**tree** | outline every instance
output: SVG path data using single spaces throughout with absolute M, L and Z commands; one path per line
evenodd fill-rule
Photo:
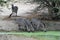
M 6 3 L 8 2 L 4 0 L 0 0 L 0 4 L 2 7 L 4 3 Z
M 42 5 L 43 3 L 43 6 L 48 8 L 49 15 L 53 20 L 53 18 L 57 18 L 58 15 L 57 14 L 59 11 L 60 4 L 60 0 L 34 0 L 34 2 L 35 2 Z

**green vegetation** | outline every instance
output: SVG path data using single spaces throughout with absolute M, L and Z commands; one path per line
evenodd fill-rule
M 33 1 L 41 5 L 38 7 L 37 6 L 37 10 L 39 10 L 39 8 L 44 7 L 42 8 L 47 7 L 48 9 L 49 16 L 50 18 L 55 20 L 56 18 L 58 21 L 60 14 L 58 15 L 60 8 L 59 10 L 60 6 L 60 0 L 35 0 Z
M 48 35 L 53 36 L 60 36 L 60 31 L 49 31 L 45 32 L 0 32 L 2 34 L 16 34 L 28 36 L 32 36 L 35 35 L 33 36 L 43 35 L 50 36 Z
M 35 38 L 39 40 L 60 40 L 60 31 L 48 31 L 46 32 L 29 32 L 31 33 L 25 32 L 0 32 L 0 34 L 7 34 L 19 36 L 31 37 Z
M 8 2 L 4 0 L 0 0 L 0 5 L 3 6 L 3 4 L 7 3 Z

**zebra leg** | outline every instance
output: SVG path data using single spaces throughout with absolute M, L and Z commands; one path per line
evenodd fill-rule
M 16 15 L 17 17 L 17 11 L 15 11 Z
M 9 15 L 9 18 L 12 16 L 13 12 Z
M 9 15 L 9 19 L 11 17 L 12 13 Z
M 17 12 L 16 15 L 17 17 Z
M 47 27 L 44 23 L 40 24 L 42 25 L 42 29 L 45 33 L 47 31 Z

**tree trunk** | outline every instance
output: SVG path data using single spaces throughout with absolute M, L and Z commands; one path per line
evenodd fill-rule
M 53 16 L 52 9 L 53 8 L 49 7 L 48 8 L 49 17 L 52 18 Z

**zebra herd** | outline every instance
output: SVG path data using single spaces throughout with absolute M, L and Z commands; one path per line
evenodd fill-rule
M 20 19 L 16 19 L 16 23 L 18 24 L 19 30 L 24 31 L 32 32 L 37 31 L 45 31 L 46 33 L 47 28 L 45 24 L 45 23 L 42 22 L 42 21 L 35 18 L 29 19 L 31 20 L 24 18 L 18 18 Z

